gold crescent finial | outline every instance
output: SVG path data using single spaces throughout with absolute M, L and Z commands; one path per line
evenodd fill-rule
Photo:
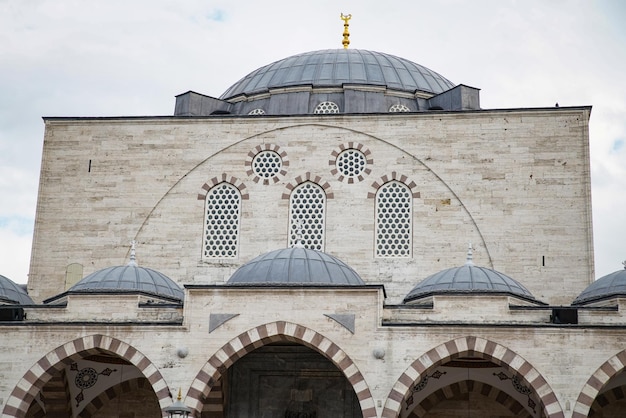
M 351 14 L 345 15 L 342 12 L 340 18 L 344 21 L 344 27 L 342 44 L 343 44 L 344 49 L 347 49 L 350 42 L 349 39 L 350 34 L 348 29 L 349 25 L 348 21 L 351 19 Z

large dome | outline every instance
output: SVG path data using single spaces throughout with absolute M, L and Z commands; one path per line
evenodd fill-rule
M 87 276 L 68 289 L 67 293 L 135 293 L 135 292 L 182 301 L 184 297 L 184 292 L 176 283 L 166 276 L 159 272 L 151 269 L 130 264 L 125 266 L 118 266 L 106 268 L 95 272 Z
M 597 280 L 590 285 L 574 300 L 573 305 L 581 305 L 587 303 L 621 296 L 622 297 L 626 297 L 626 265 L 625 268 L 609 274 Z
M 453 83 L 434 71 L 408 60 L 384 53 L 355 49 L 331 49 L 308 52 L 288 57 L 255 70 L 230 87 L 220 98 L 227 99 L 243 94 L 248 95 L 259 93 L 275 88 L 304 85 L 311 85 L 315 87 L 339 87 L 345 84 L 358 84 L 382 86 L 392 89 L 413 93 L 417 91 L 438 94 L 448 90 L 455 86 Z
M 4 276 L 0 275 L 0 304 L 12 304 L 29 305 L 34 304 L 33 300 L 29 297 L 25 290 L 23 289 L 17 284 Z
M 228 285 L 254 285 L 285 286 L 294 285 L 327 286 L 357 286 L 365 284 L 358 274 L 351 268 L 340 260 L 325 253 L 315 250 L 296 247 L 272 251 L 262 255 L 241 266 L 229 279 Z
M 451 268 L 437 273 L 430 276 L 419 283 L 408 293 L 404 300 L 404 303 L 436 294 L 465 294 L 469 293 L 474 294 L 508 294 L 525 299 L 535 300 L 534 296 L 521 284 L 508 276 L 494 270 L 482 267 L 478 267 L 470 263 L 461 267 Z

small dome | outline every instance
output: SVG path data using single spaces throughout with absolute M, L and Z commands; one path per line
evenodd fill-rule
M 184 292 L 175 282 L 166 276 L 159 272 L 151 269 L 131 264 L 124 266 L 119 266 L 106 268 L 95 272 L 85 277 L 69 289 L 66 293 L 130 293 L 137 292 L 182 301 L 184 297 Z
M 0 275 L 0 304 L 8 304 L 31 305 L 35 302 L 31 299 L 23 288 L 11 280 L 4 276 Z
M 571 305 L 579 305 L 620 296 L 626 297 L 626 264 L 624 269 L 609 274 L 597 280 L 587 287 L 574 301 Z
M 461 267 L 451 268 L 432 275 L 427 278 L 415 286 L 404 299 L 404 303 L 436 294 L 464 294 L 468 293 L 477 294 L 506 294 L 527 299 L 536 300 L 533 296 L 523 285 L 511 278 L 497 271 L 482 267 L 478 267 L 470 263 Z
M 307 85 L 315 87 L 340 87 L 344 84 L 353 84 L 383 86 L 392 89 L 413 93 L 417 91 L 438 94 L 453 88 L 454 84 L 434 71 L 408 60 L 388 54 L 366 50 L 352 49 L 331 49 L 308 52 L 288 57 L 255 70 L 237 82 L 221 95 L 221 99 L 228 99 L 243 94 L 250 95 L 267 91 L 274 88 Z
M 232 275 L 227 284 L 232 285 L 271 285 L 280 286 L 299 285 L 322 286 L 357 286 L 365 284 L 358 274 L 351 268 L 340 260 L 323 252 L 302 248 L 294 247 L 269 252 L 258 257 L 243 265 Z

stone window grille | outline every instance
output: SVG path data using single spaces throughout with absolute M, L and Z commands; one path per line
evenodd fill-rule
M 394 258 L 411 257 L 412 249 L 412 195 L 410 189 L 402 183 L 397 181 L 391 181 L 380 187 L 376 194 L 376 244 L 375 253 L 377 257 L 384 258 Z
M 255 155 L 252 161 L 252 168 L 254 173 L 259 177 L 263 179 L 267 179 L 275 177 L 280 173 L 282 166 L 282 158 L 277 152 L 269 150 L 264 150 Z
M 263 109 L 259 108 L 256 108 L 252 110 L 247 114 L 250 115 L 264 115 L 266 113 Z
M 324 101 L 326 102 L 322 102 L 317 105 L 314 111 L 315 114 L 333 114 L 340 113 L 339 107 L 336 103 L 328 101 Z
M 289 245 L 290 247 L 300 242 L 305 248 L 323 251 L 324 247 L 325 211 L 326 196 L 323 189 L 318 185 L 311 182 L 304 182 L 292 190 L 290 197 L 289 234 Z
M 239 228 L 241 215 L 241 195 L 238 189 L 228 183 L 221 183 L 212 188 L 207 194 L 206 199 L 206 206 L 204 236 L 204 257 L 208 259 L 230 259 L 238 257 Z
M 337 156 L 336 163 L 337 171 L 347 178 L 356 178 L 364 171 L 367 164 L 367 159 L 363 152 L 356 149 L 348 149 L 343 151 Z
M 389 112 L 393 113 L 396 112 L 410 112 L 410 110 L 406 105 L 400 104 L 394 104 L 389 108 Z

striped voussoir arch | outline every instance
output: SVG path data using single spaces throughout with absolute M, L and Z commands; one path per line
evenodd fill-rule
M 162 376 L 154 364 L 134 347 L 117 339 L 103 335 L 97 334 L 76 339 L 61 346 L 49 352 L 30 368 L 20 380 L 9 396 L 3 410 L 2 417 L 8 417 L 23 418 L 26 414 L 30 405 L 41 389 L 50 379 L 54 374 L 78 359 L 105 352 L 114 353 L 136 366 L 148 380 L 159 401 L 161 409 L 171 404 L 170 391 Z
M 334 363 L 350 382 L 358 398 L 364 418 L 373 418 L 377 417 L 373 398 L 363 376 L 354 363 L 345 352 L 330 340 L 317 332 L 303 326 L 283 321 L 278 321 L 253 328 L 231 340 L 214 354 L 201 369 L 192 383 L 186 398 L 186 403 L 198 416 L 203 409 L 203 399 L 207 398 L 222 376 L 235 361 L 258 348 L 274 342 L 288 341 L 304 345 L 318 352 Z
M 585 384 L 579 395 L 573 410 L 572 418 L 585 418 L 589 416 L 591 411 L 592 406 L 600 391 L 608 382 L 614 376 L 626 368 L 626 349 L 611 358 L 601 365 Z
M 420 402 L 409 415 L 408 418 L 422 418 L 440 402 L 450 399 L 454 399 L 463 394 L 475 393 L 484 396 L 505 407 L 516 417 L 521 418 L 534 418 L 517 400 L 506 393 L 486 383 L 469 380 L 456 382 L 444 388 L 437 390 Z
M 400 414 L 403 401 L 408 395 L 412 385 L 419 381 L 421 377 L 430 370 L 452 359 L 460 357 L 477 357 L 489 360 L 510 370 L 527 382 L 539 399 L 540 403 L 539 407 L 544 410 L 545 416 L 549 418 L 564 418 L 564 414 L 554 392 L 547 382 L 532 365 L 523 358 L 511 350 L 497 343 L 482 338 L 469 336 L 454 339 L 432 349 L 414 361 L 400 377 L 393 387 L 385 403 L 382 415 L 383 418 L 397 418 Z

